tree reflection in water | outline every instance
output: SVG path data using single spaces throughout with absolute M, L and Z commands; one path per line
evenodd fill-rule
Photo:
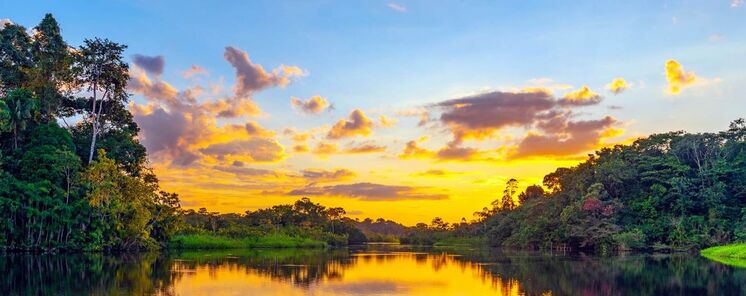
M 448 294 L 459 290 L 487 289 L 499 295 L 665 295 L 669 294 L 692 295 L 746 295 L 746 270 L 730 267 L 688 254 L 664 255 L 637 255 L 602 257 L 597 256 L 517 252 L 503 252 L 496 250 L 451 250 L 387 246 L 371 246 L 362 248 L 319 250 L 245 250 L 105 255 L 99 254 L 69 254 L 47 255 L 9 254 L 0 256 L 0 290 L 9 295 L 173 295 L 190 293 L 186 286 L 195 287 L 202 283 L 194 280 L 198 275 L 207 276 L 214 288 L 222 286 L 226 274 L 238 274 L 238 281 L 224 284 L 240 290 L 251 279 L 262 282 L 265 289 L 288 289 L 294 293 L 339 294 L 385 293 L 407 295 L 431 289 L 430 293 Z

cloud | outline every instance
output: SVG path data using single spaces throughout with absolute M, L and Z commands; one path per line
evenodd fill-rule
M 443 176 L 448 174 L 449 173 L 444 170 L 438 169 L 429 169 L 431 170 L 424 171 L 416 174 L 416 175 L 421 176 Z
M 195 127 L 193 122 L 182 113 L 176 112 L 170 112 L 158 107 L 149 112 L 142 108 L 136 106 L 132 111 L 136 121 L 141 130 L 140 135 L 142 143 L 147 149 L 151 157 L 161 154 L 167 155 L 170 161 L 175 164 L 181 166 L 188 165 L 197 160 L 199 156 L 188 148 L 187 141 L 196 141 L 200 136 L 198 131 L 192 130 Z
M 164 162 L 179 166 L 187 166 L 203 158 L 205 154 L 200 150 L 213 144 L 239 140 L 247 140 L 254 137 L 271 137 L 274 133 L 264 129 L 254 122 L 243 124 L 225 124 L 219 127 L 215 119 L 223 117 L 233 118 L 244 115 L 260 114 L 260 109 L 249 99 L 240 99 L 233 97 L 214 100 L 197 99 L 203 94 L 201 87 L 196 86 L 179 91 L 166 82 L 159 79 L 151 80 L 145 72 L 135 67 L 128 89 L 149 99 L 149 104 L 131 103 L 130 109 L 140 129 L 140 139 L 148 150 L 151 161 Z
M 736 8 L 742 6 L 744 2 L 743 0 L 731 0 L 730 5 L 732 8 Z
M 352 154 L 371 153 L 382 152 L 386 150 L 386 146 L 380 146 L 370 141 L 366 141 L 368 142 L 358 143 L 352 142 L 347 145 L 343 152 L 345 153 Z
M 253 138 L 248 140 L 240 140 L 223 143 L 213 144 L 205 148 L 199 150 L 203 153 L 221 159 L 228 157 L 232 157 L 232 159 L 253 161 L 256 162 L 276 162 L 284 158 L 284 150 L 283 146 L 273 139 L 261 138 Z
M 425 126 L 430 120 L 430 114 L 427 109 L 421 108 L 418 108 L 414 109 L 410 109 L 400 110 L 396 112 L 397 115 L 409 117 L 418 117 L 419 119 L 418 126 Z
M 436 152 L 436 157 L 441 160 L 454 160 L 469 161 L 478 160 L 482 158 L 482 152 L 477 149 L 468 147 L 464 147 L 457 143 L 451 142 L 444 147 L 440 149 Z
M 186 79 L 199 75 L 207 75 L 208 71 L 205 69 L 197 65 L 192 64 L 189 69 L 186 70 L 182 72 L 182 76 Z
M 609 117 L 599 120 L 605 127 L 598 130 L 584 130 L 577 127 L 588 125 L 583 122 L 571 121 L 575 114 L 572 109 L 601 103 L 602 97 L 585 86 L 579 89 L 568 93 L 561 98 L 555 98 L 550 90 L 541 87 L 535 88 L 525 88 L 516 92 L 494 91 L 444 101 L 430 106 L 430 108 L 442 110 L 440 121 L 453 134 L 453 139 L 440 149 L 432 150 L 419 146 L 419 141 L 409 141 L 399 158 L 430 158 L 442 161 L 479 161 L 494 160 L 495 155 L 507 155 L 510 146 L 506 144 L 493 150 L 485 150 L 464 146 L 466 139 L 482 140 L 495 137 L 496 132 L 506 128 L 521 128 L 528 131 L 535 129 L 541 133 L 531 132 L 511 154 L 515 158 L 545 153 L 539 149 L 552 150 L 554 146 L 557 155 L 572 154 L 596 148 L 605 129 L 617 122 Z M 543 148 L 531 144 L 543 142 Z
M 312 152 L 317 155 L 324 157 L 333 154 L 352 154 L 375 153 L 382 152 L 386 150 L 386 146 L 380 146 L 370 141 L 367 141 L 359 143 L 353 142 L 348 143 L 344 148 L 340 150 L 338 146 L 333 143 L 319 142 L 315 147 Z
M 246 52 L 234 47 L 225 47 L 224 57 L 236 70 L 236 84 L 234 88 L 236 96 L 249 96 L 255 92 L 269 87 L 278 86 L 283 87 L 290 83 L 292 76 L 304 76 L 304 71 L 296 66 L 288 66 L 282 65 L 268 73 L 261 65 L 253 63 Z
M 589 86 L 584 86 L 579 89 L 566 94 L 559 100 L 559 104 L 563 106 L 579 106 L 594 105 L 599 103 L 602 99 L 600 95 L 590 90 Z
M 535 156 L 556 156 L 575 155 L 589 151 L 598 148 L 601 140 L 604 136 L 615 135 L 611 127 L 618 121 L 609 115 L 599 120 L 571 121 L 564 115 L 559 115 L 553 118 L 542 121 L 537 125 L 543 134 L 531 133 L 521 140 L 517 147 L 510 155 L 511 159 L 523 158 Z
M 420 172 L 413 174 L 414 176 L 427 177 L 445 177 L 460 174 L 459 172 L 455 172 L 439 169 L 428 169 L 430 170 Z
M 372 133 L 373 123 L 360 109 L 356 109 L 349 114 L 349 119 L 343 119 L 337 122 L 327 133 L 327 138 L 332 139 L 339 139 L 357 136 L 367 136 Z
M 297 153 L 304 153 L 309 151 L 310 150 L 308 146 L 309 145 L 303 144 L 297 144 L 293 146 L 293 151 Z
M 619 94 L 630 88 L 630 86 L 626 81 L 625 79 L 620 77 L 621 78 L 615 78 L 608 84 L 605 85 L 606 89 L 615 94 Z
M 388 8 L 393 10 L 399 12 L 403 13 L 408 11 L 407 7 L 404 6 L 400 4 L 392 3 L 388 3 L 387 6 Z
M 549 93 L 541 91 L 521 92 L 506 92 L 494 91 L 457 99 L 447 100 L 434 105 L 444 110 L 440 117 L 441 122 L 450 127 L 456 142 L 468 137 L 480 139 L 491 135 L 495 131 L 506 127 L 515 126 L 519 127 L 531 125 L 542 114 L 554 108 L 558 103 Z
M 245 128 L 247 133 L 251 136 L 266 137 L 270 137 L 274 136 L 275 133 L 271 131 L 265 129 L 257 123 L 253 121 L 249 121 L 244 125 L 244 129 Z
M 241 97 L 229 97 L 227 98 L 219 99 L 203 103 L 201 107 L 218 117 L 227 118 L 235 118 L 245 116 L 255 116 L 261 114 L 261 110 L 252 99 Z
M 330 105 L 328 101 L 324 98 L 317 95 L 312 97 L 305 101 L 302 100 L 295 97 L 291 97 L 291 105 L 301 110 L 306 113 L 313 114 L 317 114 L 322 112 L 322 111 L 330 109 Z
M 127 85 L 127 89 L 135 93 L 141 94 L 148 99 L 153 100 L 174 100 L 178 94 L 178 90 L 168 83 L 159 79 L 152 81 L 147 75 L 145 70 L 139 70 L 136 68 L 131 71 L 131 75 Z
M 150 56 L 135 54 L 133 57 L 133 63 L 144 70 L 149 74 L 159 76 L 163 74 L 165 64 L 165 60 L 162 55 L 154 56 Z
M 316 169 L 311 168 L 309 169 L 305 169 L 301 171 L 302 176 L 306 179 L 314 182 L 329 181 L 335 181 L 348 179 L 357 175 L 352 171 L 344 168 L 332 170 Z
M 668 93 L 675 95 L 680 93 L 684 88 L 692 85 L 698 82 L 698 78 L 694 72 L 686 72 L 680 63 L 674 60 L 668 60 L 665 65 L 665 75 L 668 82 Z
M 239 176 L 247 176 L 252 177 L 263 176 L 267 176 L 278 177 L 279 175 L 278 173 L 272 170 L 251 168 L 242 166 L 244 165 L 240 162 L 234 162 L 234 165 L 227 166 L 213 166 L 212 168 L 216 170 L 233 174 Z M 235 165 L 237 163 L 241 163 L 241 165 Z
M 407 200 L 441 200 L 450 198 L 447 194 L 441 194 L 425 193 L 419 192 L 424 188 L 408 186 L 396 186 L 371 183 L 363 183 L 345 184 L 325 186 L 317 186 L 314 184 L 288 192 L 288 195 L 295 196 L 334 196 L 347 197 L 370 201 L 384 201 Z
M 323 156 L 336 153 L 339 151 L 337 145 L 330 143 L 319 142 L 313 150 L 312 152 L 315 154 Z
M 412 140 L 407 142 L 404 151 L 398 156 L 403 159 L 414 158 L 427 158 L 432 157 L 435 153 L 425 148 L 419 146 L 419 143 L 424 142 L 426 139 L 422 139 L 418 140 Z
M 396 118 L 391 118 L 384 115 L 380 115 L 379 118 L 379 126 L 388 128 L 390 127 L 394 127 L 398 121 Z
M 433 158 L 440 161 L 466 161 L 489 160 L 489 158 L 485 157 L 485 152 L 475 148 L 463 147 L 461 143 L 452 141 L 448 143 L 443 147 L 437 150 L 431 150 L 420 146 L 419 144 L 425 140 L 421 139 L 417 141 L 413 140 L 406 143 L 404 151 L 398 157 L 403 159 L 422 158 Z

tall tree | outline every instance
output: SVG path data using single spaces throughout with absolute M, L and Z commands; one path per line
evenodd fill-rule
M 106 39 L 85 39 L 83 45 L 77 50 L 75 70 L 79 81 L 86 91 L 90 92 L 90 109 L 88 113 L 88 119 L 92 127 L 88 163 L 92 161 L 94 156 L 97 138 L 105 122 L 106 111 L 111 110 L 113 106 L 127 101 L 126 84 L 129 77 L 128 72 L 128 66 L 123 60 L 123 52 L 126 46 L 112 42 Z
M 41 22 L 34 28 L 34 32 L 32 46 L 32 53 L 34 62 L 34 66 L 30 72 L 31 80 L 28 86 L 35 94 L 39 99 L 40 111 L 42 115 L 42 120 L 47 121 L 53 121 L 58 113 L 63 99 L 63 90 L 71 90 L 73 87 L 73 78 L 71 69 L 72 61 L 71 50 L 61 35 L 61 31 L 57 22 L 51 14 L 47 14 Z
M 506 182 L 506 187 L 503 193 L 501 200 L 501 210 L 513 210 L 516 206 L 514 198 L 518 190 L 518 180 L 512 178 Z

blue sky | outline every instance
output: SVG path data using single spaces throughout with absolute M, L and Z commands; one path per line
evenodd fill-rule
M 135 54 L 164 56 L 166 68 L 161 78 L 180 90 L 196 85 L 222 84 L 227 95 L 235 83 L 236 71 L 222 56 L 227 45 L 246 51 L 253 63 L 262 65 L 267 71 L 283 65 L 293 65 L 305 70 L 306 76 L 294 78 L 286 87 L 271 87 L 255 93 L 251 98 L 265 113 L 255 118 L 218 119 L 219 124 L 255 121 L 275 132 L 287 152 L 292 143 L 281 135 L 285 128 L 323 131 L 358 108 L 370 116 L 386 115 L 399 121 L 394 128 L 376 129 L 372 136 L 358 137 L 356 141 L 376 141 L 388 146 L 386 155 L 317 157 L 289 155 L 278 163 L 255 165 L 280 170 L 299 170 L 310 167 L 330 169 L 349 166 L 357 161 L 370 165 L 369 173 L 358 173 L 356 182 L 384 182 L 404 178 L 395 174 L 385 178 L 385 172 L 395 170 L 405 161 L 396 157 L 407 141 L 427 136 L 431 150 L 452 141 L 453 127 L 437 121 L 438 112 L 432 113 L 435 123 L 429 129 L 417 126 L 418 117 L 401 116 L 402 110 L 427 108 L 439 102 L 498 89 L 506 90 L 560 83 L 572 88 L 555 90 L 555 97 L 585 85 L 602 96 L 604 101 L 573 112 L 576 120 L 613 116 L 616 128 L 625 131 L 614 140 L 619 143 L 641 135 L 672 130 L 713 131 L 725 129 L 731 120 L 746 116 L 746 100 L 741 89 L 746 82 L 746 4 L 732 0 L 702 1 L 540 1 L 110 1 L 0 1 L 0 17 L 32 28 L 48 12 L 54 13 L 69 44 L 78 46 L 84 38 L 103 37 L 128 45 L 127 59 Z M 509 175 L 524 174 L 526 179 L 535 180 L 561 161 L 554 155 L 546 166 L 538 166 L 523 174 L 510 163 L 496 162 L 488 164 L 421 162 L 412 165 L 418 168 L 441 166 L 455 170 L 495 173 L 497 185 Z M 699 82 L 676 95 L 668 94 L 664 64 L 670 59 L 678 61 L 686 72 L 695 72 Z M 472 148 L 495 149 L 509 141 L 514 144 L 533 127 L 511 127 L 492 134 L 490 139 L 467 142 Z M 306 99 L 315 95 L 321 95 L 334 105 L 334 110 L 310 116 L 290 107 L 290 96 Z M 616 77 L 622 77 L 632 86 L 616 96 L 603 88 Z M 194 64 L 207 69 L 209 75 L 184 80 L 181 73 Z M 205 201 L 184 186 L 172 186 L 185 191 L 186 200 Z M 165 174 L 180 170 L 154 160 L 154 165 Z M 481 189 L 475 188 L 459 194 L 451 188 L 452 200 Z M 485 197 L 470 204 L 476 210 L 491 198 Z M 137 104 L 149 103 L 141 94 L 134 93 Z M 423 185 L 429 181 L 407 180 L 403 183 Z M 262 204 L 255 200 L 241 206 L 250 208 Z M 353 207 L 366 207 L 360 203 L 347 205 Z

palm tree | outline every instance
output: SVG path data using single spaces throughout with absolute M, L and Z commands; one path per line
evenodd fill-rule
M 26 129 L 29 120 L 33 119 L 36 108 L 36 101 L 33 96 L 32 92 L 26 89 L 17 89 L 10 92 L 3 100 L 5 104 L 5 107 L 8 112 L 8 119 L 10 127 L 13 131 L 14 143 L 13 145 L 14 149 L 18 149 L 18 132 Z

